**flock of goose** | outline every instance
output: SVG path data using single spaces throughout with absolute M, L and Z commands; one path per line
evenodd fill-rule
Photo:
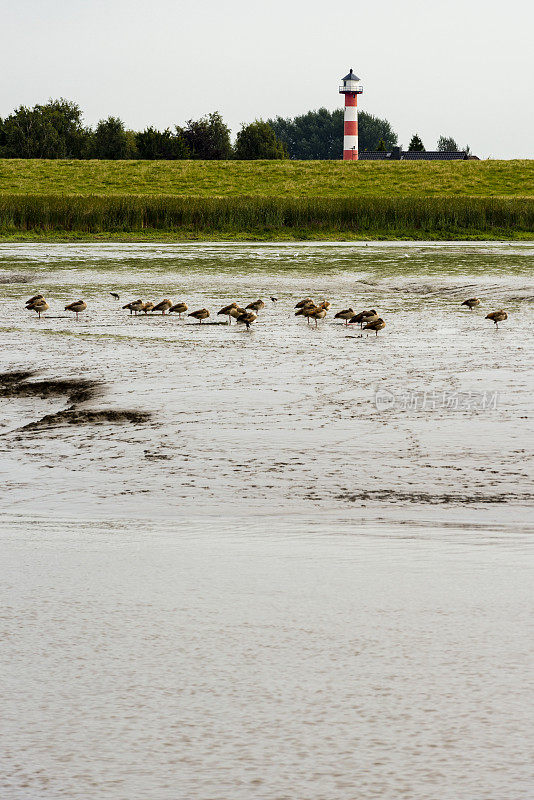
M 380 317 L 375 309 L 366 310 L 356 313 L 351 307 L 337 312 L 333 318 L 345 320 L 345 325 L 359 324 L 362 330 L 375 331 L 375 335 L 386 326 L 384 319 Z M 189 309 L 185 302 L 174 303 L 167 298 L 156 304 L 150 301 L 134 300 L 122 306 L 122 310 L 129 310 L 130 314 L 149 313 L 177 313 L 180 319 Z M 216 315 L 228 316 L 228 324 L 231 325 L 233 319 L 249 328 L 256 320 L 260 311 L 265 307 L 265 301 L 258 299 L 243 307 L 234 302 L 221 308 Z M 314 320 L 317 328 L 318 321 L 325 318 L 331 305 L 329 301 L 323 300 L 317 304 L 310 298 L 305 298 L 295 305 L 295 316 L 303 316 L 307 321 Z M 50 308 L 43 294 L 36 294 L 26 302 L 26 309 L 36 312 L 39 317 Z M 65 310 L 75 313 L 77 321 L 80 313 L 86 310 L 87 304 L 82 300 L 78 300 L 65 306 Z M 498 323 L 507 319 L 508 315 L 501 309 L 487 314 L 485 318 L 493 321 L 498 330 Z M 210 311 L 204 307 L 187 314 L 201 322 L 210 317 Z M 464 300 L 461 305 L 471 310 L 480 305 L 480 300 L 474 297 Z M 121 299 L 117 293 L 111 292 L 111 296 L 117 300 Z M 270 297 L 273 303 L 277 302 L 277 297 Z

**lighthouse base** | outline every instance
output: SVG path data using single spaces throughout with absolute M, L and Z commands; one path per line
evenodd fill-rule
M 358 151 L 356 150 L 351 149 L 349 150 L 344 150 L 343 153 L 343 160 L 358 160 Z

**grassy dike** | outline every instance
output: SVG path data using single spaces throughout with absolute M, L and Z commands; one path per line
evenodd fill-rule
M 257 240 L 276 239 L 534 239 L 534 161 L 440 162 L 284 162 L 116 161 L 0 160 L 0 239 L 124 239 L 128 240 L 239 239 Z

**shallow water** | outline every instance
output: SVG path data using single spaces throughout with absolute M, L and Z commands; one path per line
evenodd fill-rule
M 2 371 L 35 370 L 32 381 L 84 378 L 102 385 L 94 397 L 76 406 L 76 422 L 62 413 L 71 405 L 66 394 L 1 398 L 2 541 L 6 566 L 2 581 L 6 650 L 2 798 L 23 798 L 267 798 L 524 798 L 534 794 L 534 783 L 527 749 L 528 611 L 531 604 L 533 300 L 532 245 L 483 244 L 283 245 L 0 245 Z M 261 296 L 268 304 L 251 330 L 159 316 L 131 317 L 119 307 L 138 297 L 155 301 L 167 297 L 214 311 L 234 299 L 243 304 Z M 333 320 L 336 309 L 376 307 L 388 326 L 375 338 Z M 295 301 L 307 295 L 332 301 L 332 312 L 316 329 L 292 314 Z M 52 307 L 41 321 L 24 311 L 23 300 L 41 289 Z M 77 324 L 62 308 L 81 296 L 89 307 Z M 85 412 L 147 412 L 119 424 Z M 497 332 L 484 314 L 503 306 L 510 316 Z M 476 294 L 480 308 L 469 313 L 459 303 Z

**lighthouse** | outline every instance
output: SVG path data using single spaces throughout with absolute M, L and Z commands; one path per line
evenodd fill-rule
M 343 85 L 339 87 L 339 93 L 345 95 L 344 128 L 343 160 L 358 160 L 358 126 L 357 95 L 363 93 L 363 88 L 359 82 L 360 80 L 353 72 L 352 67 L 349 72 L 343 79 Z

